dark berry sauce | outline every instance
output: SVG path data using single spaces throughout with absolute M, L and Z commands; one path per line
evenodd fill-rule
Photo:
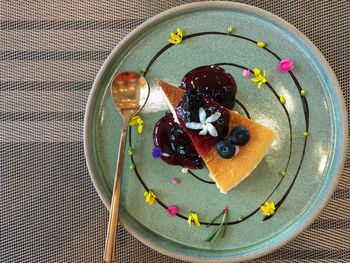
M 229 112 L 224 108 L 231 109 L 234 107 L 237 88 L 235 80 L 227 71 L 220 67 L 214 65 L 200 67 L 193 70 L 186 74 L 182 81 L 180 88 L 187 90 L 182 100 L 178 105 L 176 109 L 176 113 L 180 123 L 180 125 L 174 122 L 172 114 L 168 114 L 156 123 L 153 133 L 154 145 L 161 148 L 163 152 L 170 156 L 161 156 L 162 160 L 171 165 L 180 165 L 187 168 L 194 169 L 199 169 L 203 167 L 203 159 L 199 156 L 206 153 L 216 145 L 217 141 L 226 137 L 228 132 Z M 214 137 L 207 133 L 207 135 L 199 135 L 200 130 L 187 129 L 184 123 L 191 122 L 199 123 L 199 107 L 206 110 L 206 118 L 219 111 L 222 115 L 217 120 L 211 123 L 216 129 L 218 136 Z
M 193 142 L 196 147 L 197 152 L 201 155 L 203 155 L 208 152 L 211 148 L 215 146 L 217 142 L 217 140 L 225 138 L 227 136 L 228 130 L 229 115 L 228 111 L 224 107 L 217 103 L 207 98 L 204 98 L 204 102 L 202 106 L 206 111 L 207 117 L 216 112 L 219 111 L 221 114 L 220 118 L 216 121 L 212 123 L 218 132 L 218 136 L 214 138 L 208 134 L 204 136 L 205 135 L 199 135 L 199 130 L 193 130 L 187 129 L 185 125 L 186 121 L 186 116 L 185 118 L 187 112 L 184 110 L 182 100 L 178 105 L 176 109 L 177 116 L 181 126 L 186 132 Z M 195 113 L 198 114 L 198 109 Z
M 208 98 L 217 102 L 225 107 L 229 109 L 233 109 L 235 102 L 235 95 L 237 90 L 237 86 L 234 78 L 224 69 L 214 65 L 209 66 L 204 66 L 194 69 L 186 74 L 182 80 L 180 88 L 187 90 L 192 89 L 198 89 L 202 94 Z
M 180 165 L 187 168 L 194 169 L 199 169 L 203 167 L 203 162 L 201 158 L 198 154 L 195 148 L 190 139 L 180 125 L 174 122 L 173 115 L 170 113 L 164 117 L 157 122 L 154 128 L 153 133 L 153 139 L 154 145 L 161 148 L 162 152 L 170 156 L 161 156 L 161 159 L 165 162 L 170 165 Z

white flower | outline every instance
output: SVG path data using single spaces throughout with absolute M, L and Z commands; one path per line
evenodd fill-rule
M 185 173 L 183 174 L 187 173 L 189 169 L 187 168 L 183 168 L 181 169 L 182 173 Z
M 201 130 L 198 135 L 205 135 L 209 132 L 210 136 L 217 137 L 218 135 L 216 128 L 210 123 L 214 122 L 220 118 L 221 114 L 219 111 L 216 112 L 207 118 L 206 119 L 206 114 L 205 110 L 201 107 L 199 110 L 199 117 L 200 123 L 192 122 L 186 123 L 186 127 L 190 129 L 199 130 Z

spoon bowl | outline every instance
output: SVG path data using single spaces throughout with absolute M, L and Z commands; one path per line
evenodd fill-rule
M 111 93 L 115 106 L 123 118 L 123 124 L 119 147 L 118 158 L 116 168 L 111 205 L 109 218 L 109 222 L 106 240 L 104 260 L 113 263 L 116 243 L 116 236 L 118 223 L 119 209 L 120 193 L 121 189 L 124 159 L 126 139 L 127 130 L 130 119 L 140 112 L 147 100 L 149 95 L 149 88 L 147 82 L 144 77 L 133 71 L 126 71 L 117 75 L 112 82 L 111 87 Z
M 147 82 L 144 77 L 137 73 L 132 71 L 127 71 L 119 74 L 115 77 L 112 83 L 111 88 L 111 92 L 113 100 L 117 109 L 124 118 L 126 117 L 125 114 L 134 116 L 141 110 L 147 100 L 149 94 L 149 90 Z

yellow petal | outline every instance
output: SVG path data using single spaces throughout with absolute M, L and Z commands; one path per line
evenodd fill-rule
M 262 80 L 261 81 L 265 83 L 267 81 L 266 78 L 262 78 Z
M 252 78 L 251 80 L 254 82 L 259 82 L 261 80 L 258 78 Z
M 175 39 L 176 36 L 177 35 L 172 32 L 171 33 L 171 38 L 174 39 Z
M 131 118 L 130 122 L 130 126 L 133 126 L 137 124 L 139 119 L 142 119 L 138 116 L 133 116 L 135 117 Z
M 188 224 L 191 225 L 192 221 L 192 216 L 191 214 L 188 218 Z
M 155 201 L 155 197 L 154 199 L 151 195 L 149 202 L 147 202 L 151 205 L 153 205 Z
M 267 207 L 263 206 L 260 207 L 262 211 L 266 212 L 267 211 Z
M 149 203 L 150 198 L 150 194 L 148 193 L 147 192 L 146 198 L 146 202 Z
M 138 128 L 138 132 L 141 133 L 143 128 L 143 125 L 139 125 Z
M 182 36 L 180 35 L 179 34 L 177 38 L 179 42 L 179 44 L 182 40 Z
M 137 123 L 139 124 L 143 124 L 143 120 L 139 117 L 138 119 L 137 117 Z
M 178 27 L 177 29 L 177 33 L 182 39 L 182 32 Z
M 256 68 L 254 68 L 253 71 L 256 76 L 259 75 L 260 75 L 260 70 Z
M 199 227 L 200 225 L 200 223 L 198 219 L 194 219 L 195 224 Z
M 168 39 L 168 43 L 169 42 L 173 44 L 178 44 L 172 39 Z
M 192 216 L 193 220 L 197 226 L 201 226 L 200 225 L 197 214 L 193 213 L 192 212 Z
M 136 125 L 137 124 L 137 120 L 130 120 L 130 121 L 129 125 L 132 126 Z
M 148 193 L 147 190 L 144 194 L 145 198 Z
M 260 88 L 263 82 L 259 82 L 258 87 L 259 88 Z
M 266 74 L 266 71 L 264 69 L 263 71 L 263 75 L 265 78 Z
M 274 202 L 271 202 L 271 206 L 273 209 L 274 211 L 275 209 L 275 207 Z

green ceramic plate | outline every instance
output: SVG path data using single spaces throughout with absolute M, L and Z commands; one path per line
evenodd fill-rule
M 126 157 L 120 205 L 120 220 L 124 227 L 140 240 L 161 252 L 182 259 L 213 262 L 247 260 L 270 252 L 290 240 L 307 227 L 325 205 L 334 189 L 342 169 L 347 141 L 347 119 L 341 92 L 334 74 L 321 54 L 309 40 L 293 27 L 276 16 L 256 8 L 240 4 L 211 2 L 186 5 L 165 12 L 149 20 L 130 33 L 111 53 L 97 75 L 88 102 L 85 121 L 85 152 L 92 180 L 103 202 L 109 208 L 122 121 L 110 97 L 109 83 L 117 73 L 128 70 L 137 71 L 148 66 L 146 77 L 151 89 L 150 99 L 141 114 L 144 121 L 143 133 L 138 134 L 136 127 L 132 128 L 132 142 L 136 167 L 146 188 L 152 189 L 165 206 L 176 205 L 181 216 L 171 217 L 158 202 L 151 206 L 145 202 L 145 188 L 133 170 L 128 169 L 131 164 L 130 156 Z M 170 166 L 152 156 L 152 132 L 154 125 L 164 114 L 167 108 L 156 83 L 156 77 L 177 86 L 185 74 L 193 68 L 216 63 L 232 63 L 248 68 L 266 70 L 266 78 L 276 94 L 264 83 L 259 90 L 256 83 L 242 76 L 242 69 L 236 66 L 222 66 L 235 77 L 238 87 L 237 98 L 247 108 L 252 119 L 276 130 L 278 136 L 265 158 L 247 179 L 227 194 L 221 194 L 215 185 L 202 182 L 189 174 L 183 174 L 180 166 Z M 280 185 L 268 200 L 277 204 L 291 187 L 290 192 L 273 217 L 265 221 L 261 210 L 242 222 L 228 226 L 224 238 L 220 237 L 214 247 L 203 241 L 215 230 L 213 226 L 189 226 L 186 219 L 191 210 L 197 213 L 200 220 L 206 223 L 227 206 L 229 210 L 229 221 L 234 222 L 241 216 L 245 217 L 258 208 L 281 180 Z M 176 32 L 177 27 L 183 31 L 184 39 L 179 45 L 170 45 L 151 65 L 150 62 L 157 52 L 169 44 L 170 32 Z M 291 73 L 276 71 L 281 58 L 287 58 L 293 61 L 295 66 Z M 304 109 L 307 103 L 309 110 L 309 135 L 307 139 L 302 134 L 307 130 Z M 288 118 L 279 100 L 279 95 L 286 98 L 285 106 L 290 116 L 292 135 L 290 132 Z M 210 181 L 207 169 L 195 172 L 198 177 Z M 290 161 L 288 170 L 282 181 L 279 172 L 285 169 L 290 153 Z M 299 95 L 298 84 L 306 91 L 305 100 Z M 200 32 L 219 32 L 224 34 L 213 33 L 200 36 L 192 35 Z M 260 41 L 267 43 L 266 49 L 256 45 Z M 232 37 L 226 34 L 229 26 L 233 28 Z M 174 176 L 181 182 L 176 185 L 171 182 Z M 240 106 L 234 109 L 244 114 Z M 290 137 L 293 141 L 290 151 Z

